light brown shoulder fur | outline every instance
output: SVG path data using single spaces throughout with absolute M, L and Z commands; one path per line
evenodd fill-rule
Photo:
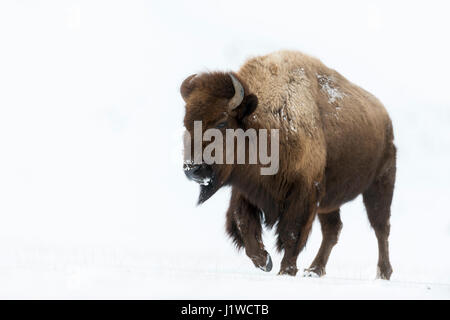
M 298 52 L 280 51 L 269 55 L 251 59 L 244 64 L 237 74 L 244 79 L 250 90 L 258 97 L 259 104 L 257 109 L 249 121 L 258 127 L 275 128 L 280 129 L 280 171 L 292 176 L 302 175 L 310 183 L 322 176 L 326 160 L 326 148 L 319 110 L 315 100 L 313 87 L 314 83 L 311 79 L 310 73 L 320 61 Z

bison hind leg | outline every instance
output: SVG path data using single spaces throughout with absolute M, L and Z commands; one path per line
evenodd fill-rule
M 318 217 L 321 225 L 322 235 L 322 242 L 319 250 L 315 258 L 310 267 L 304 270 L 303 276 L 308 277 L 323 277 L 326 273 L 325 268 L 332 250 L 335 245 L 337 244 L 340 232 L 342 228 L 342 223 L 340 217 L 340 212 L 341 211 L 337 210 L 330 213 L 318 214 Z
M 388 239 L 390 231 L 390 210 L 394 188 L 396 168 L 395 164 L 384 173 L 384 175 L 374 181 L 370 187 L 363 193 L 363 199 L 366 209 L 369 221 L 376 234 L 378 245 L 379 253 L 377 273 L 377 278 L 389 280 L 392 273 L 392 268 L 390 263 Z

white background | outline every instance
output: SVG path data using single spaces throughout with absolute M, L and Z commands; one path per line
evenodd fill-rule
M 446 1 L 227 1 L 1 1 L 0 6 L 0 298 L 414 298 L 450 298 L 450 211 L 448 203 L 450 192 L 450 119 L 449 6 Z M 325 278 L 311 279 L 276 276 L 281 256 L 275 253 L 272 231 L 265 232 L 266 245 L 274 260 L 274 270 L 268 274 L 256 269 L 243 252 L 236 252 L 224 231 L 225 213 L 229 199 L 229 189 L 222 190 L 203 206 L 195 207 L 199 187 L 185 179 L 182 169 L 181 144 L 184 105 L 178 90 L 183 79 L 193 73 L 211 70 L 237 70 L 246 58 L 280 49 L 297 49 L 313 55 L 380 98 L 392 116 L 398 149 L 398 180 L 392 209 L 391 256 L 394 273 L 390 282 L 375 280 L 377 253 L 376 239 L 369 225 L 360 198 L 342 208 L 343 229 L 340 241 L 332 253 Z M 321 242 L 320 227 L 316 221 L 306 248 L 298 259 L 299 268 L 308 267 Z

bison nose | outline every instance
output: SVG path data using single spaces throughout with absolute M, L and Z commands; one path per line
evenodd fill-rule
M 186 176 L 187 176 L 187 178 L 191 180 L 197 176 L 200 170 L 202 165 L 196 164 L 184 164 L 183 168 Z
M 210 181 L 212 175 L 212 171 L 210 167 L 206 164 L 197 164 L 185 163 L 183 167 L 184 169 L 185 174 L 187 178 L 201 184 L 205 184 Z

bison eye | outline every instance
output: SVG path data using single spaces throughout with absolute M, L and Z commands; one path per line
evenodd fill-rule
M 221 129 L 225 127 L 227 124 L 227 123 L 228 122 L 225 121 L 221 122 L 218 124 L 216 126 L 217 129 Z

